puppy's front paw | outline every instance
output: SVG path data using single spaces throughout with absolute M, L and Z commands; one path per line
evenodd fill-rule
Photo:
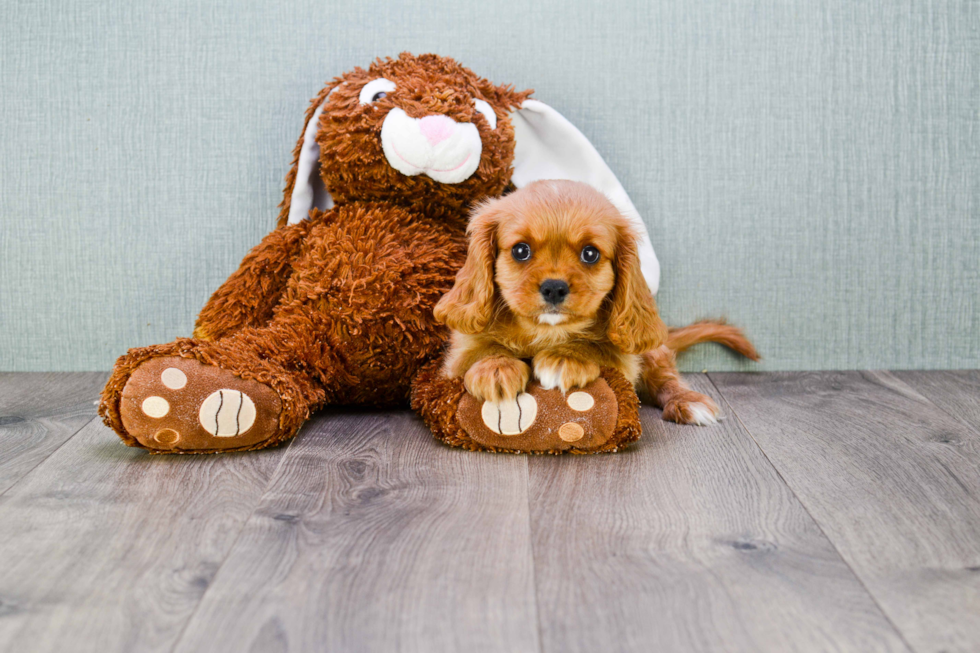
M 600 368 L 598 364 L 591 361 L 565 357 L 547 352 L 541 352 L 535 356 L 533 360 L 535 377 L 545 389 L 560 388 L 564 393 L 572 388 L 583 387 L 587 385 L 598 378 L 600 374 Z
M 691 391 L 669 400 L 663 409 L 663 419 L 681 424 L 689 424 L 705 426 L 717 423 L 722 418 L 720 409 L 712 399 L 699 393 Z
M 479 401 L 488 401 L 496 403 L 505 400 L 515 400 L 518 394 L 524 391 L 530 376 L 530 369 L 527 364 L 518 359 L 504 356 L 495 356 L 480 360 L 469 369 L 464 376 L 464 385 L 469 394 Z

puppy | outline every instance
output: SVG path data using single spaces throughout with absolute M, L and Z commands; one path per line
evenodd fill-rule
M 451 289 L 434 308 L 435 317 L 453 331 L 444 371 L 449 378 L 463 377 L 466 390 L 478 400 L 496 402 L 516 399 L 533 375 L 545 389 L 558 388 L 565 392 L 596 380 L 604 366 L 616 369 L 663 409 L 663 418 L 680 423 L 711 424 L 719 419 L 719 407 L 709 398 L 686 387 L 676 369 L 675 353 L 700 342 L 718 341 L 755 360 L 759 356 L 736 328 L 719 323 L 702 323 L 671 331 L 663 323 L 639 266 L 636 239 L 628 221 L 605 196 L 585 183 L 552 180 L 536 182 L 519 191 L 478 206 L 468 226 L 468 256 Z

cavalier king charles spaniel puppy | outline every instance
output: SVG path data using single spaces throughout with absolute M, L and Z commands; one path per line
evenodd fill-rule
M 663 409 L 664 419 L 687 424 L 711 424 L 719 419 L 719 408 L 712 399 L 688 388 L 677 373 L 675 354 L 698 342 L 718 341 L 755 360 L 758 356 L 739 330 L 721 323 L 705 322 L 669 331 L 659 316 L 655 302 L 641 273 L 635 236 L 628 221 L 605 196 L 585 183 L 552 180 L 535 182 L 520 190 L 477 207 L 468 226 L 469 253 L 451 291 L 435 305 L 435 317 L 453 331 L 444 371 L 450 378 L 462 377 L 467 390 L 476 400 L 496 402 L 515 399 L 524 390 L 532 374 L 545 389 L 558 388 L 564 392 L 584 386 L 598 378 L 601 367 L 615 368 Z

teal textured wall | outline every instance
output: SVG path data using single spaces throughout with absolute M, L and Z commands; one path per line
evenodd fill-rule
M 126 348 L 189 335 L 197 309 L 271 226 L 304 108 L 326 79 L 380 55 L 432 51 L 452 56 L 496 82 L 531 88 L 586 133 L 620 177 L 650 228 L 664 271 L 659 301 L 668 323 L 682 324 L 701 316 L 725 315 L 748 330 L 766 357 L 763 368 L 980 368 L 980 3 L 870 0 L 676 0 L 596 3 L 561 0 L 481 2 L 291 2 L 98 0 L 57 3 L 5 2 L 0 30 L 0 370 L 105 370 Z M 685 359 L 685 369 L 742 369 L 747 365 L 709 346 Z

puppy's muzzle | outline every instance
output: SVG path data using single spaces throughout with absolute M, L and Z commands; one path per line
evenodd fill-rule
M 548 279 L 540 284 L 539 291 L 545 301 L 553 306 L 559 305 L 565 301 L 569 293 L 569 287 L 566 281 L 554 279 Z

